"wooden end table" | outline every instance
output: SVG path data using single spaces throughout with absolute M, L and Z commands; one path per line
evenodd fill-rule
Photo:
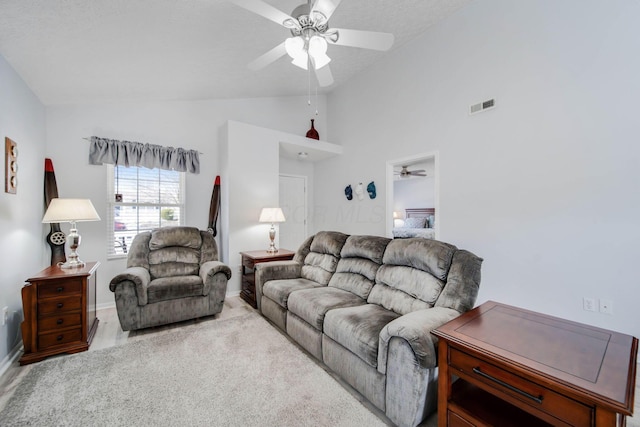
M 83 268 L 62 269 L 57 266 L 48 267 L 27 280 L 28 284 L 22 288 L 24 320 L 21 325 L 24 353 L 20 360 L 21 365 L 37 362 L 49 356 L 62 353 L 74 353 L 88 350 L 97 329 L 99 320 L 96 316 L 96 271 L 100 262 L 88 262 Z
M 264 250 L 240 252 L 242 259 L 242 267 L 241 290 L 240 297 L 254 308 L 257 308 L 255 284 L 255 265 L 260 263 L 274 261 L 290 260 L 294 258 L 295 252 L 285 249 L 279 249 L 278 252 L 271 253 Z
M 638 343 L 638 338 L 489 301 L 432 331 L 439 339 L 438 426 L 552 425 L 559 426 L 625 426 L 625 416 L 633 413 Z

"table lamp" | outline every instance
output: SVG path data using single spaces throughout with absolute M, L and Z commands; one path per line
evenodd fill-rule
M 270 246 L 267 252 L 270 253 L 276 253 L 279 251 L 275 246 L 274 241 L 276 233 L 274 223 L 279 222 L 284 222 L 285 218 L 281 208 L 263 208 L 260 215 L 259 222 L 264 222 L 271 223 L 271 227 L 269 233 L 270 242 Z
M 58 264 L 60 268 L 65 269 L 79 268 L 84 267 L 85 263 L 78 258 L 77 248 L 80 246 L 81 236 L 77 233 L 76 222 L 89 221 L 99 221 L 100 217 L 89 199 L 68 199 L 54 198 L 51 201 L 43 218 L 42 223 L 51 223 L 68 222 L 72 225 L 67 238 L 71 252 L 67 258 L 67 262 Z

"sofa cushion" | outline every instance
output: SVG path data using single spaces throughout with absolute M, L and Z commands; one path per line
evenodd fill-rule
M 388 238 L 372 236 L 349 236 L 341 252 L 341 257 L 334 273 L 329 282 L 329 286 L 335 287 L 355 294 L 362 298 L 367 298 L 374 284 L 376 273 L 382 261 L 385 249 L 390 240 Z
M 309 250 L 304 259 L 304 263 L 301 269 L 301 277 L 318 283 L 322 285 L 327 285 L 336 269 L 342 248 L 349 235 L 337 232 L 319 232 L 313 238 Z
M 318 330 L 322 332 L 324 318 L 327 312 L 332 309 L 337 308 L 354 306 L 366 304 L 366 301 L 353 293 L 336 288 L 330 287 L 320 287 L 318 288 L 299 290 L 291 293 L 288 300 L 288 310 Z
M 151 251 L 162 248 L 175 246 L 186 247 L 199 250 L 202 244 L 202 240 L 200 230 L 194 227 L 165 227 L 154 230 L 151 234 L 151 238 L 149 244 L 149 248 Z
M 430 308 L 434 305 L 444 285 L 442 281 L 423 271 L 411 267 L 388 265 L 381 266 L 376 277 L 376 283 L 368 298 L 368 302 L 380 305 L 399 314 L 405 314 L 418 309 Z
M 383 260 L 383 264 L 409 266 L 429 273 L 438 279 L 446 281 L 456 247 L 450 244 L 430 239 L 418 238 L 410 238 L 406 239 L 394 239 L 388 244 L 384 254 Z
M 186 247 L 173 246 L 175 247 L 166 247 L 149 252 L 149 270 L 152 278 L 157 278 L 190 275 L 198 275 L 200 266 L 200 253 L 198 250 Z
M 310 251 L 313 252 L 332 255 L 339 258 L 342 249 L 346 241 L 349 236 L 343 233 L 331 231 L 321 231 L 315 235 L 310 246 Z
M 333 340 L 349 350 L 369 365 L 375 368 L 377 367 L 379 339 L 380 332 L 386 324 L 400 316 L 373 303 L 359 306 L 334 309 L 326 313 L 324 324 L 324 333 Z
M 294 279 L 287 279 L 271 280 L 265 283 L 262 290 L 263 295 L 267 297 L 282 307 L 287 309 L 288 305 L 288 298 L 292 292 L 303 289 L 308 289 L 321 286 L 316 282 L 302 278 L 296 278 Z
M 367 299 L 368 303 L 376 304 L 402 315 L 421 309 L 430 308 L 434 306 L 445 284 L 451 265 L 453 256 L 457 249 L 453 245 L 429 239 L 417 238 L 395 239 L 388 244 L 383 258 L 383 264 L 378 270 L 376 276 L 376 283 Z
M 204 284 L 198 275 L 189 275 L 187 276 L 171 277 L 159 278 L 151 281 L 147 289 L 148 304 L 150 304 L 161 301 L 196 296 L 203 296 Z

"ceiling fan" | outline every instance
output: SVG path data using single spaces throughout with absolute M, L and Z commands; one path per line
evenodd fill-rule
M 326 53 L 328 44 L 386 51 L 394 44 L 394 34 L 329 27 L 329 19 L 342 0 L 310 0 L 306 3 L 298 6 L 289 15 L 261 0 L 230 0 L 235 4 L 270 20 L 291 31 L 291 36 L 277 46 L 248 64 L 250 69 L 257 70 L 264 68 L 286 54 L 290 55 L 293 64 L 306 70 L 310 67 L 315 73 L 320 86 L 330 86 L 333 82 L 333 77 L 328 64 L 331 60 Z
M 422 169 L 409 171 L 408 168 L 410 166 L 402 166 L 402 169 L 399 171 L 395 171 L 394 173 L 395 175 L 399 175 L 400 178 L 407 178 L 411 176 L 417 176 L 426 177 L 426 170 Z

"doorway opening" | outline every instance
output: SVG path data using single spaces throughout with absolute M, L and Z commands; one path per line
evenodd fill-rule
M 393 229 L 405 216 L 405 209 L 416 209 L 433 208 L 435 211 L 433 215 L 433 227 L 435 234 L 435 239 L 439 239 L 440 220 L 439 197 L 439 153 L 437 152 L 423 153 L 387 161 L 386 166 L 386 233 L 387 237 L 393 237 Z M 399 187 L 399 183 L 408 184 L 411 179 L 411 188 L 415 195 L 415 201 L 407 200 L 406 192 Z M 407 175 L 405 170 L 418 173 Z M 400 201 L 401 193 L 404 198 Z M 402 167 L 406 167 L 404 172 Z

